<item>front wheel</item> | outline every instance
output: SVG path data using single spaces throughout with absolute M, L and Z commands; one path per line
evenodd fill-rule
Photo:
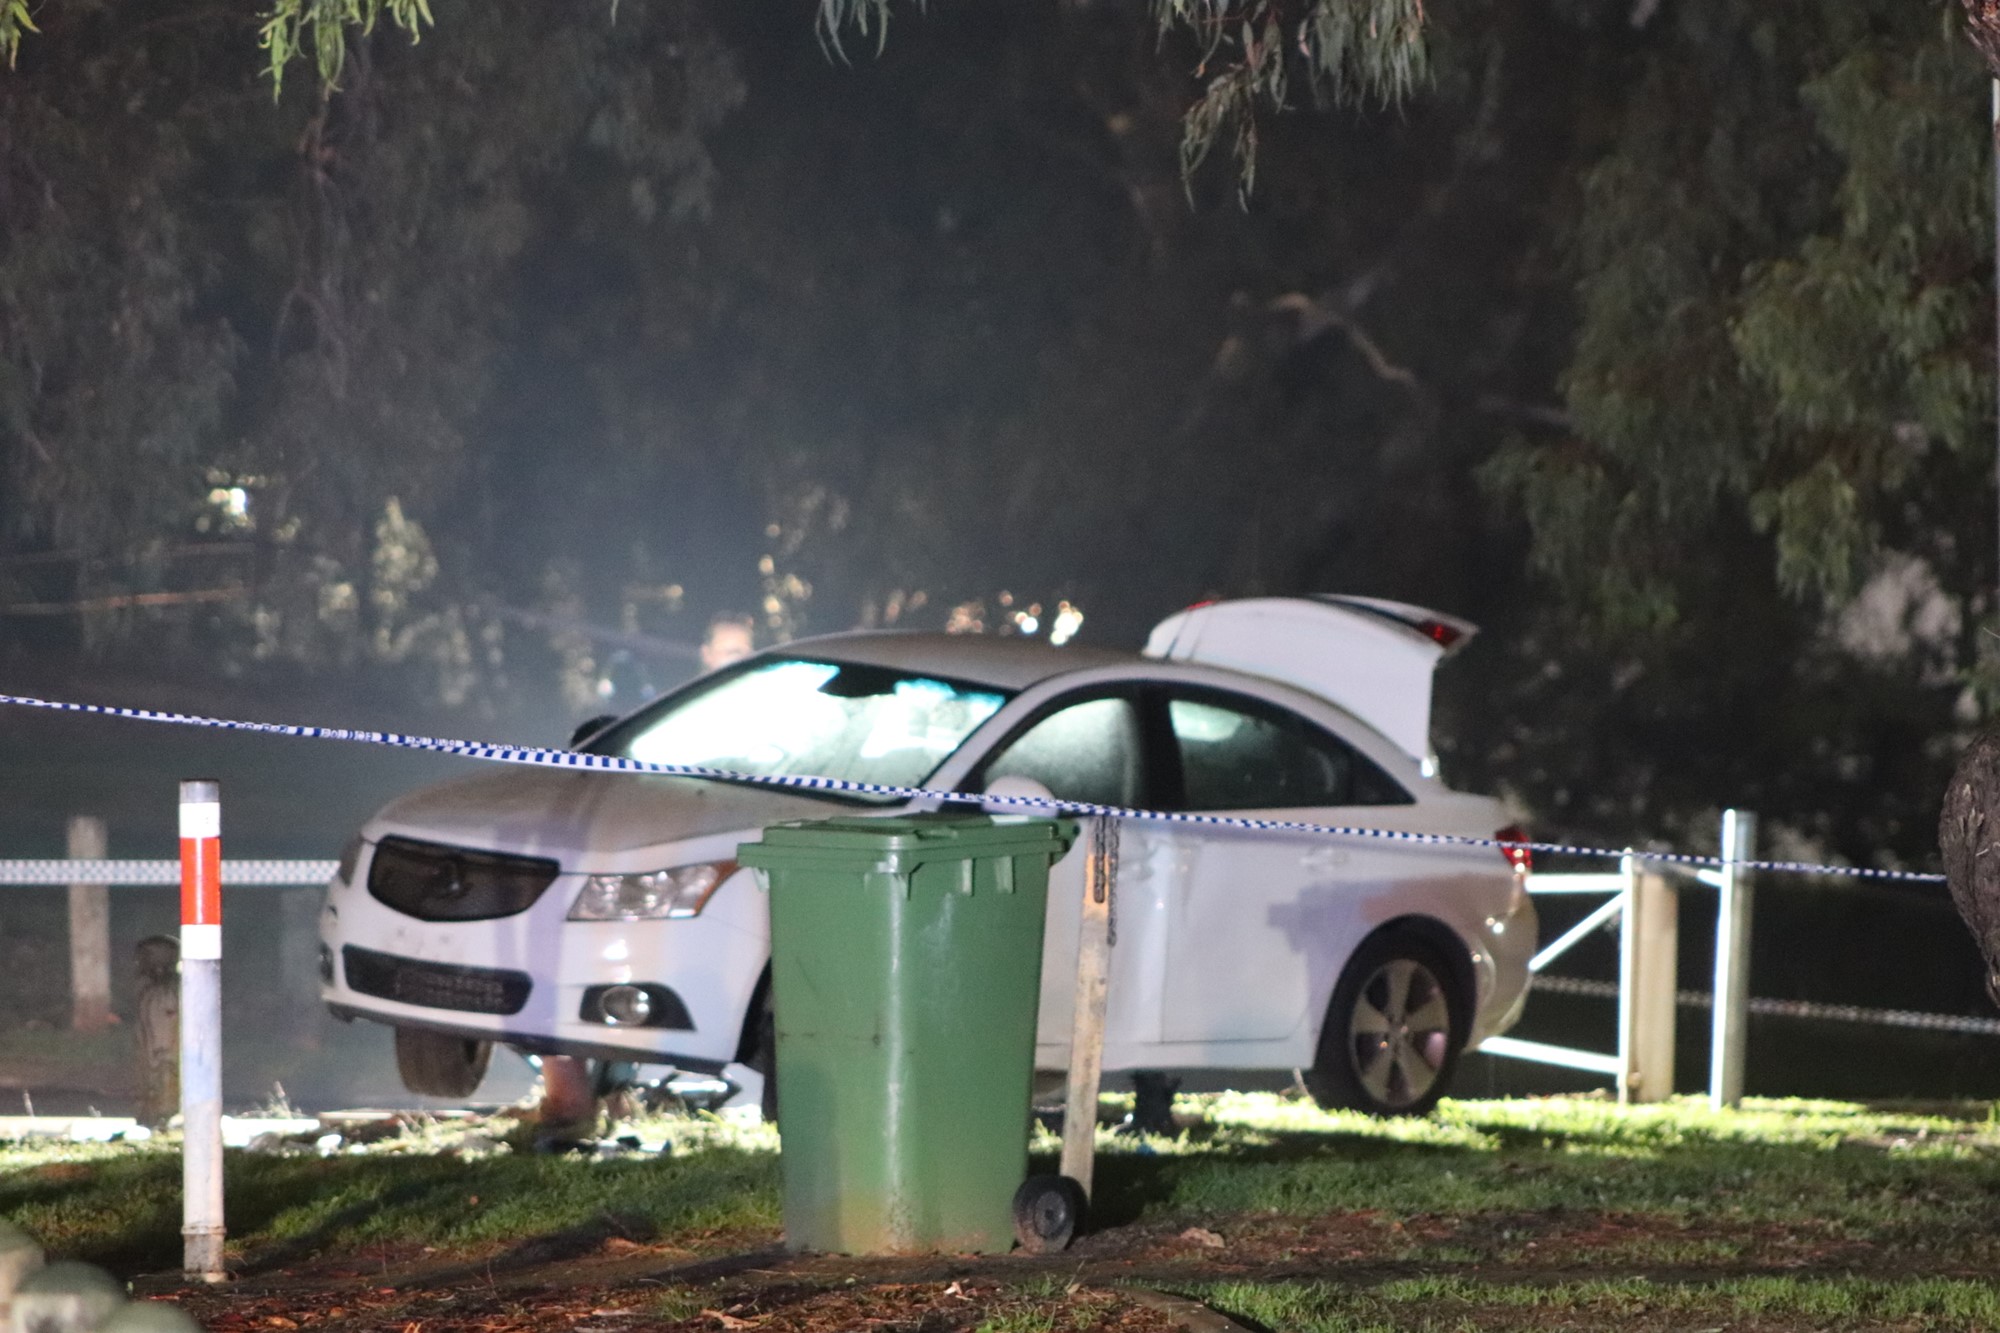
M 1367 939 L 1350 960 L 1333 992 L 1313 1065 L 1304 1081 L 1322 1108 L 1359 1110 L 1377 1116 L 1413 1116 L 1428 1113 L 1447 1090 L 1469 1027 L 1466 1000 L 1458 994 L 1451 969 L 1435 946 L 1413 934 L 1389 931 Z
M 395 1055 L 399 1074 L 406 1088 L 413 1093 L 444 1098 L 467 1098 L 477 1091 L 490 1062 L 493 1043 L 419 1029 L 399 1027 L 394 1030 Z

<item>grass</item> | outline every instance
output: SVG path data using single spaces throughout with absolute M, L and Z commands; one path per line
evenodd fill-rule
M 1164 1207 L 1188 1213 L 1315 1215 L 1373 1209 L 1399 1215 L 1584 1210 L 1641 1212 L 1663 1220 L 1727 1220 L 1738 1226 L 1811 1224 L 1896 1241 L 1993 1224 L 2000 1195 L 2000 1132 L 1984 1116 L 1879 1112 L 1847 1104 L 1797 1101 L 1752 1103 L 1745 1111 L 1719 1113 L 1692 1099 L 1624 1110 L 1605 1100 L 1580 1098 L 1448 1103 L 1431 1119 L 1382 1123 L 1269 1098 L 1220 1096 L 1209 1108 L 1217 1132 L 1153 1143 L 1151 1155 L 1115 1151 L 1100 1162 L 1100 1207 L 1131 1221 Z
M 1176 1139 L 1100 1138 L 1095 1239 L 1085 1285 L 1123 1279 L 1165 1286 L 1216 1306 L 1254 1328 L 1297 1330 L 1626 1327 L 1638 1330 L 1880 1328 L 2000 1330 L 2000 1288 L 1983 1279 L 2000 1269 L 2000 1126 L 1987 1105 L 1874 1109 L 1832 1102 L 1768 1101 L 1720 1114 L 1693 1100 L 1624 1110 L 1598 1097 L 1447 1103 L 1428 1120 L 1378 1122 L 1265 1095 L 1183 1099 L 1201 1121 Z M 388 1141 L 332 1156 L 229 1155 L 231 1253 L 262 1269 L 400 1245 L 468 1255 L 570 1242 L 583 1254 L 613 1237 L 707 1252 L 764 1248 L 777 1239 L 779 1159 L 769 1130 L 698 1116 L 632 1127 L 672 1151 L 596 1159 L 518 1154 L 478 1123 L 417 1121 Z M 37 1144 L 0 1148 L 0 1213 L 36 1234 L 52 1252 L 133 1272 L 171 1267 L 179 1253 L 178 1158 L 170 1140 L 134 1145 Z M 1010 1294 L 987 1313 L 991 1333 L 1056 1333 L 1078 1272 L 1067 1261 L 1060 1270 L 990 1270 Z M 713 1280 L 674 1280 L 648 1294 L 655 1319 L 697 1324 L 719 1299 Z M 1223 1250 L 1180 1240 L 1179 1231 L 1198 1226 L 1225 1239 Z M 1033 1146 L 1044 1167 L 1055 1141 L 1042 1132 Z
M 418 1121 L 399 1137 L 357 1153 L 332 1156 L 229 1153 L 225 1164 L 232 1253 L 310 1255 L 351 1251 L 379 1244 L 467 1249 L 595 1231 L 638 1239 L 776 1227 L 778 1171 L 774 1135 L 761 1127 L 745 1130 L 707 1118 L 679 1122 L 667 1131 L 673 1152 L 594 1159 L 521 1153 L 487 1146 L 467 1156 L 452 1149 L 468 1137 L 465 1127 Z M 179 1155 L 171 1138 L 136 1145 L 22 1146 L 0 1155 L 0 1214 L 28 1230 L 52 1253 L 127 1269 L 168 1266 L 180 1255 Z
M 2000 1328 L 2000 1293 L 1988 1282 L 1960 1279 L 1931 1279 L 1902 1283 L 1875 1279 L 1759 1277 L 1680 1285 L 1633 1278 L 1536 1284 L 1470 1281 L 1456 1277 L 1427 1277 L 1363 1288 L 1333 1282 L 1222 1282 L 1190 1284 L 1178 1290 L 1242 1321 L 1291 1333 L 1357 1333 L 1361 1330 L 1450 1330 L 1524 1326 L 1606 1327 L 1633 1324 L 1679 1328 L 1727 1328 L 1767 1322 L 1782 1326 L 1950 1329 Z

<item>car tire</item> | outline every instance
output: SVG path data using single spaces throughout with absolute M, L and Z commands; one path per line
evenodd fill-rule
M 1304 1078 L 1307 1088 L 1321 1108 L 1358 1110 L 1376 1116 L 1417 1116 L 1429 1113 L 1448 1088 L 1468 1032 L 1468 1006 L 1449 963 L 1437 947 L 1411 932 L 1390 930 L 1371 937 L 1352 955 L 1331 997 L 1313 1065 Z
M 409 1091 L 423 1095 L 448 1098 L 465 1098 L 477 1091 L 490 1062 L 493 1043 L 419 1029 L 399 1027 L 394 1030 L 396 1063 L 402 1082 Z

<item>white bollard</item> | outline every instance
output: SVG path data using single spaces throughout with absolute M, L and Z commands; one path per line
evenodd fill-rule
M 0 1329 L 11 1328 L 11 1304 L 17 1288 L 30 1275 L 44 1266 L 44 1254 L 38 1243 L 24 1231 L 10 1223 L 0 1219 Z
M 183 1122 L 183 1225 L 185 1274 L 210 1282 L 224 1281 L 223 1250 L 225 1236 L 221 1118 L 221 873 L 219 784 L 212 781 L 185 781 L 180 784 L 181 918 L 181 1102 Z
M 1724 811 L 1722 829 L 1722 881 L 1719 894 L 1713 1001 L 1709 1097 L 1713 1109 L 1735 1108 L 1741 1104 L 1746 1070 L 1751 941 L 1754 903 L 1751 875 L 1741 863 L 1755 858 L 1756 816 L 1748 812 L 1732 809 Z
M 97 1333 L 202 1333 L 201 1325 L 179 1307 L 159 1301 L 141 1300 L 130 1302 L 120 1308 L 98 1327 Z
M 11 1316 L 11 1333 L 94 1333 L 126 1301 L 125 1287 L 106 1272 L 88 1264 L 66 1261 L 50 1264 L 26 1278 L 15 1294 Z

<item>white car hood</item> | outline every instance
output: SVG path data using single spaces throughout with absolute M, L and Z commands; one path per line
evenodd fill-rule
M 387 804 L 367 825 L 363 834 L 371 841 L 394 835 L 472 848 L 554 857 L 567 868 L 589 858 L 794 819 L 830 817 L 852 808 L 768 788 L 653 775 L 581 772 L 548 768 L 507 767 L 421 789 Z

